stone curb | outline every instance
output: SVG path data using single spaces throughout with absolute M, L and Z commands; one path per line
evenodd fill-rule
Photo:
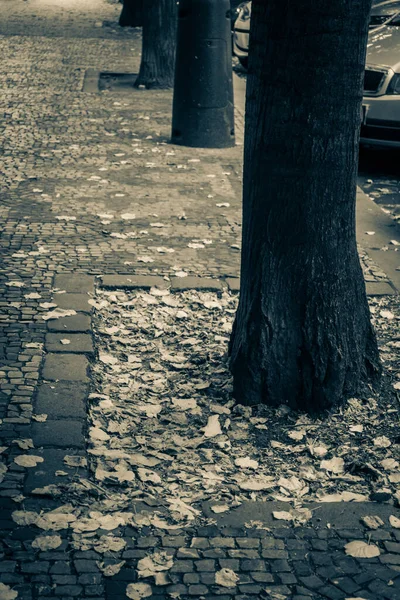
M 66 292 L 55 296 L 55 300 L 59 308 L 76 310 L 76 315 L 48 321 L 45 342 L 45 356 L 42 367 L 42 380 L 37 387 L 34 405 L 34 416 L 46 415 L 45 420 L 36 419 L 32 426 L 32 438 L 35 448 L 35 454 L 42 453 L 48 463 L 40 464 L 38 469 L 31 469 L 24 483 L 24 492 L 29 495 L 36 488 L 41 488 L 51 485 L 66 484 L 77 476 L 86 476 L 86 470 L 68 469 L 64 459 L 66 455 L 79 453 L 85 457 L 86 439 L 85 433 L 89 382 L 88 372 L 90 367 L 89 358 L 94 356 L 94 349 L 91 318 L 92 307 L 88 302 L 95 290 L 95 278 L 86 274 L 56 274 L 54 281 L 54 290 Z M 61 481 L 57 473 L 66 472 Z
M 233 293 L 240 293 L 240 278 L 228 277 L 221 279 L 204 278 L 191 276 L 183 278 L 172 277 L 169 281 L 159 276 L 150 276 L 130 274 L 125 275 L 102 275 L 99 279 L 100 283 L 99 287 L 103 289 L 149 289 L 153 287 L 168 289 L 172 292 L 179 292 L 191 290 L 203 292 L 207 291 L 220 292 L 226 289 Z M 366 282 L 366 292 L 368 296 L 376 296 L 397 295 L 398 293 L 390 281 L 383 280 L 374 282 Z

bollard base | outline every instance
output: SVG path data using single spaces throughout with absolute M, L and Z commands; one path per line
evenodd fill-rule
M 172 125 L 171 144 L 203 148 L 226 148 L 235 146 L 235 142 L 233 109 L 233 105 L 227 111 L 227 107 L 204 109 L 189 108 L 183 113 L 179 111 L 180 118 L 174 118 Z

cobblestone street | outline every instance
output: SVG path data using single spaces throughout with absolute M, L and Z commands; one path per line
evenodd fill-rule
M 287 501 L 260 501 L 256 488 L 247 488 L 244 502 L 229 484 L 219 498 L 213 498 L 212 483 L 191 512 L 184 501 L 169 501 L 173 512 L 185 516 L 180 526 L 168 521 L 168 501 L 146 490 L 145 482 L 162 485 L 146 468 L 158 463 L 137 462 L 138 488 L 129 488 L 129 473 L 114 478 L 113 484 L 122 484 L 117 492 L 93 474 L 94 457 L 108 434 L 88 419 L 89 405 L 98 400 L 109 411 L 108 399 L 97 393 L 99 354 L 98 345 L 103 316 L 98 290 L 111 294 L 144 291 L 144 300 L 151 306 L 151 294 L 176 296 L 194 289 L 211 308 L 225 295 L 231 297 L 239 291 L 243 111 L 237 110 L 236 147 L 222 150 L 187 148 L 169 145 L 172 91 L 147 91 L 109 84 L 113 74 L 139 72 L 141 31 L 117 26 L 120 4 L 110 0 L 0 0 L 0 104 L 1 110 L 0 233 L 0 420 L 0 600 L 30 600 L 88 598 L 95 600 L 121 600 L 125 598 L 243 600 L 250 598 L 308 600 L 329 599 L 400 600 L 400 497 L 384 491 L 377 502 L 305 502 L 310 518 L 277 519 L 272 513 L 289 511 Z M 395 304 L 400 285 L 400 271 L 396 245 L 397 225 L 360 192 L 360 255 L 369 296 Z M 394 462 L 391 482 L 398 485 L 398 442 L 390 412 L 386 421 L 393 424 L 393 445 L 383 457 Z M 350 554 L 348 544 L 357 539 L 376 549 L 374 556 Z M 226 493 L 238 497 L 229 513 L 212 504 Z M 119 458 L 124 446 L 108 449 L 108 459 Z M 164 454 L 153 447 L 153 460 L 173 460 Z M 139 335 L 148 325 L 139 322 L 129 335 Z M 212 462 L 223 463 L 222 441 Z M 374 218 L 375 247 L 370 240 L 370 218 Z M 215 414 L 230 414 L 230 409 L 218 406 Z M 368 525 L 362 519 L 372 515 L 379 521 Z M 125 361 L 140 364 L 140 359 L 128 355 Z M 203 454 L 208 460 L 213 453 L 207 445 Z M 177 305 L 170 299 L 166 310 Z M 171 497 L 176 489 L 171 477 Z M 184 415 L 176 423 L 186 425 Z M 135 444 L 144 446 L 137 434 Z M 123 439 L 127 446 L 131 431 Z

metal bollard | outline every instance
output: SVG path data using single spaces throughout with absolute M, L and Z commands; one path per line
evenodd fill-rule
M 235 146 L 232 69 L 230 7 L 230 0 L 180 0 L 179 6 L 176 60 L 171 143 L 180 145 L 207 148 L 219 148 Z

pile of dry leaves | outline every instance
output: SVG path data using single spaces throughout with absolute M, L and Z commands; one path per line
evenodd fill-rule
M 124 500 L 133 499 L 162 504 L 167 513 L 169 524 L 183 525 L 199 517 L 199 502 L 211 499 L 215 513 L 224 512 L 246 500 L 285 500 L 297 507 L 308 501 L 362 501 L 370 499 L 400 503 L 398 404 L 397 391 L 400 387 L 398 318 L 387 300 L 372 300 L 371 307 L 381 345 L 382 358 L 386 367 L 385 384 L 379 394 L 372 392 L 367 399 L 352 398 L 340 409 L 318 420 L 285 408 L 235 406 L 226 354 L 237 298 L 226 293 L 221 295 L 192 291 L 176 294 L 154 288 L 148 292 L 99 291 L 95 301 L 95 330 L 99 359 L 94 367 L 95 389 L 90 396 L 90 460 L 96 482 L 100 489 L 112 489 L 115 499 L 119 492 Z

